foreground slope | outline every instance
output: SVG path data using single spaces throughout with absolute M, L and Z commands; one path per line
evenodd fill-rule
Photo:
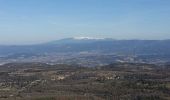
M 49 65 L 41 63 L 13 63 L 0 66 L 1 71 L 0 74 L 0 100 L 76 100 L 135 100 L 170 100 L 170 72 L 169 65 L 163 66 L 159 66 L 151 64 L 131 63 L 115 63 L 105 66 L 89 68 L 81 67 L 77 66 L 61 65 Z

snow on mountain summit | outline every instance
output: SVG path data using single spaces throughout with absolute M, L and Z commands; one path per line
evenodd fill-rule
M 100 38 L 88 37 L 73 37 L 73 39 L 78 40 L 102 40 L 106 38 Z

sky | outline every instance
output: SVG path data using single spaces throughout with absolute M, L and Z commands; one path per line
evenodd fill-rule
M 0 0 L 0 44 L 33 44 L 46 42 L 64 38 L 73 37 L 93 37 L 102 38 L 125 39 L 147 39 L 151 40 L 160 39 L 170 39 L 170 0 Z

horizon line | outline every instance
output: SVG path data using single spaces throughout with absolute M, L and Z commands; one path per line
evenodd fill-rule
M 85 37 L 70 37 L 66 38 L 62 38 L 60 39 L 50 40 L 46 41 L 37 43 L 13 43 L 15 44 L 10 43 L 4 44 L 5 43 L 0 43 L 0 46 L 27 46 L 31 45 L 29 46 L 34 45 L 41 45 L 46 44 L 57 41 L 68 39 L 83 40 L 88 40 L 86 41 L 91 40 L 99 40 L 97 41 L 102 40 L 107 40 L 122 41 L 130 41 L 134 40 L 139 41 L 165 41 L 170 40 L 170 39 L 122 39 L 108 38 L 99 38 Z

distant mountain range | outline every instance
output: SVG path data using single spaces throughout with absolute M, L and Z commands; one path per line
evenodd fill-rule
M 59 40 L 46 43 L 42 44 L 32 45 L 12 46 L 0 46 L 0 55 L 7 55 L 15 53 L 27 53 L 38 54 L 55 52 L 58 53 L 79 52 L 93 52 L 106 53 L 125 54 L 147 55 L 170 55 L 170 40 L 119 40 L 109 39 L 91 38 L 68 38 L 60 40 Z
M 54 62 L 61 63 L 59 62 L 75 63 L 88 64 L 92 63 L 92 65 L 102 64 L 106 64 L 111 63 L 115 61 L 134 61 L 134 56 L 137 61 L 146 62 L 169 62 L 170 60 L 170 40 L 117 40 L 106 38 L 108 39 L 100 38 L 92 38 L 82 37 L 80 38 L 67 38 L 59 40 L 53 41 L 47 43 L 32 45 L 9 46 L 0 46 L 0 63 L 3 62 L 27 61 L 44 62 Z

